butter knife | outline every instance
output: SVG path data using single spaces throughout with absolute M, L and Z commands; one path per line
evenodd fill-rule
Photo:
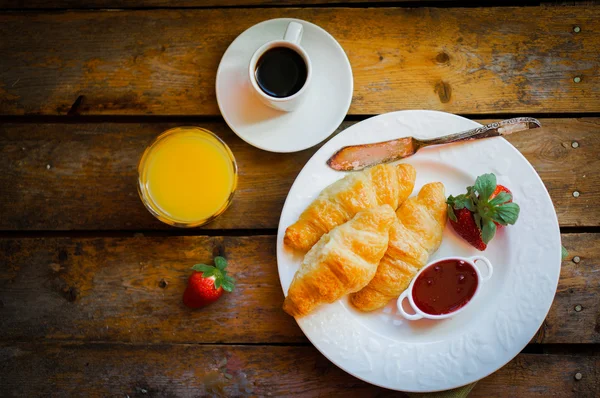
M 412 137 L 408 137 L 377 143 L 343 147 L 327 160 L 327 164 L 333 169 L 339 171 L 358 171 L 373 165 L 395 161 L 412 155 L 422 148 L 428 146 L 500 136 L 505 136 L 517 132 L 541 127 L 541 123 L 536 119 L 528 117 L 519 117 L 489 124 L 478 128 L 432 139 L 419 139 Z

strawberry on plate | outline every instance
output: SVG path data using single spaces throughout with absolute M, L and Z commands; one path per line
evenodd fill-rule
M 455 197 L 451 195 L 447 198 L 448 210 L 448 216 L 455 231 L 464 239 L 480 251 L 484 251 L 495 234 L 498 227 L 514 224 L 517 220 L 520 209 L 518 205 L 512 201 L 512 194 L 509 189 L 496 183 L 496 176 L 491 173 L 479 176 L 476 180 L 474 185 L 467 187 L 467 193 Z
M 188 284 L 183 296 L 183 303 L 190 308 L 200 308 L 212 303 L 222 296 L 223 291 L 231 292 L 234 289 L 235 280 L 226 273 L 227 262 L 225 258 L 218 256 L 214 260 L 215 266 L 201 264 L 197 264 L 192 267 L 194 271 L 188 280 Z

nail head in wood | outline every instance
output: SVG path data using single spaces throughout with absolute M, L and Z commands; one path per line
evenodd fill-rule
M 579 305 L 576 305 L 574 309 L 575 309 L 576 312 L 581 312 L 582 310 L 582 306 L 578 304 Z
M 575 380 L 579 380 L 578 381 L 582 379 L 582 374 L 578 372 L 574 375 Z
M 573 81 L 576 83 L 580 83 L 581 81 L 581 77 L 577 76 L 575 77 L 574 77 Z
M 581 30 L 581 28 L 579 26 L 575 26 L 574 28 L 573 26 L 573 30 L 575 33 L 579 33 Z
M 576 198 L 580 196 L 580 195 L 579 191 L 574 191 L 572 195 Z
M 49 164 L 47 164 L 46 167 L 47 170 L 50 170 L 51 169 L 51 165 Z
M 165 288 L 168 286 L 168 282 L 164 279 L 161 279 L 159 282 L 159 287 L 164 289 Z
M 581 260 L 579 256 L 574 256 L 572 260 L 574 263 L 578 264 Z
M 577 148 L 579 147 L 579 143 L 577 141 L 573 141 L 571 144 L 572 148 Z

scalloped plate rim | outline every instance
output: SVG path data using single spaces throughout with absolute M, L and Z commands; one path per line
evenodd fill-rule
M 556 267 L 552 268 L 552 279 L 547 287 L 552 288 L 552 295 L 544 298 L 543 306 L 538 311 L 537 316 L 543 315 L 536 328 L 529 327 L 524 334 L 531 335 L 524 343 L 512 346 L 509 354 L 493 365 L 491 370 L 478 373 L 476 377 L 469 377 L 449 385 L 439 385 L 434 387 L 420 388 L 411 388 L 403 387 L 402 383 L 386 383 L 352 370 L 346 363 L 334 358 L 335 350 L 325 347 L 323 340 L 317 336 L 306 319 L 313 317 L 314 313 L 297 321 L 306 336 L 317 349 L 334 364 L 343 370 L 364 381 L 385 388 L 409 392 L 431 392 L 442 391 L 466 385 L 481 379 L 496 371 L 517 356 L 535 334 L 541 325 L 547 314 L 553 301 L 560 273 L 561 261 L 560 231 L 557 217 L 548 192 L 541 179 L 533 167 L 520 152 L 502 138 L 519 161 L 519 166 L 527 167 L 533 174 L 533 179 L 538 188 L 541 186 L 545 205 L 550 204 L 552 211 L 552 216 L 548 221 L 552 230 L 547 233 L 557 235 L 559 243 L 556 247 L 556 253 L 547 255 L 556 259 Z M 297 177 L 290 189 L 282 210 L 277 237 L 277 256 L 279 276 L 284 294 L 288 293 L 286 283 L 283 279 L 282 272 L 286 272 L 282 264 L 287 260 L 283 248 L 283 234 L 288 223 L 285 219 L 295 199 L 290 196 L 299 186 L 303 185 L 310 165 L 322 157 L 325 151 L 333 152 L 331 147 L 335 144 L 334 150 L 344 145 L 349 145 L 343 135 L 349 136 L 354 131 L 360 131 L 361 126 L 368 122 L 371 127 L 375 122 L 393 118 L 399 120 L 403 117 L 414 116 L 417 120 L 435 116 L 444 119 L 464 122 L 465 126 L 469 124 L 474 128 L 481 124 L 459 116 L 439 111 L 419 110 L 409 110 L 386 113 L 376 116 L 357 123 L 341 132 L 320 148 L 308 161 Z M 328 311 L 335 313 L 332 307 L 338 302 L 326 306 Z M 376 142 L 382 140 L 376 139 L 370 139 L 363 142 Z M 384 122 L 381 129 L 385 130 L 389 123 Z M 416 347 L 420 344 L 404 343 L 410 346 Z M 400 138 L 406 134 L 400 134 L 393 137 Z M 329 169 L 323 163 L 322 170 Z M 423 138 L 427 138 L 435 136 L 430 134 Z M 412 157 L 417 158 L 419 153 Z M 471 336 L 465 335 L 463 339 Z M 447 131 L 448 134 L 455 131 Z M 407 158 L 409 164 L 411 158 Z M 482 140 L 478 143 L 486 142 Z M 383 139 L 392 139 L 388 137 Z

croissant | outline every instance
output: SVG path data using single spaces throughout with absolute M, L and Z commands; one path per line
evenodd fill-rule
M 374 277 L 367 286 L 350 297 L 351 303 L 361 311 L 371 311 L 384 307 L 390 300 L 398 297 L 408 286 L 412 278 L 427 262 L 430 255 L 437 250 L 442 240 L 442 234 L 446 223 L 447 209 L 443 183 L 436 182 L 425 185 L 416 197 L 410 198 L 404 202 L 396 212 L 397 218 L 390 228 L 388 249 L 381 261 Z
M 400 164 L 395 166 L 382 164 L 354 173 L 349 174 L 325 188 L 313 202 L 306 208 L 297 221 L 286 229 L 284 243 L 298 250 L 306 251 L 314 245 L 322 235 L 351 219 L 357 212 L 384 204 L 390 205 L 394 210 L 409 197 L 413 190 L 416 174 L 414 167 L 407 164 Z
M 309 250 L 292 281 L 283 305 L 283 309 L 292 316 L 305 316 L 321 303 L 330 303 L 349 293 L 358 291 L 368 284 L 375 274 L 377 267 L 387 248 L 389 231 L 390 227 L 396 218 L 394 211 L 388 204 L 359 212 L 353 219 L 322 236 L 316 245 Z

